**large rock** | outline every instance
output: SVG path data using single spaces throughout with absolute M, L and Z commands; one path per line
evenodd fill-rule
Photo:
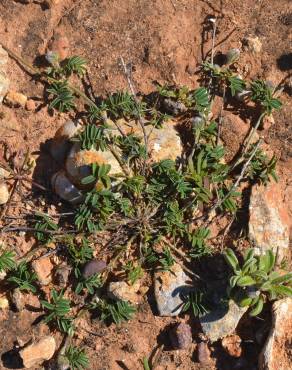
M 279 260 L 280 262 L 289 252 L 289 217 L 287 209 L 283 199 L 283 195 L 279 183 L 271 183 L 267 186 L 257 185 L 252 188 L 252 192 L 250 200 L 249 211 L 249 239 L 259 248 L 258 253 L 265 253 L 266 250 L 271 249 L 275 252 L 277 251 Z
M 193 288 L 190 284 L 190 279 L 184 272 L 179 264 L 174 264 L 169 271 L 156 272 L 155 277 L 155 297 L 159 314 L 161 316 L 177 316 L 181 312 L 184 301 L 184 296 L 187 296 Z
M 243 308 L 239 307 L 233 300 L 230 300 L 228 307 L 220 306 L 208 313 L 204 316 L 200 318 L 200 322 L 204 333 L 210 340 L 212 342 L 216 341 L 221 338 L 223 338 L 234 333 L 239 321 L 243 315 L 247 311 L 247 307 Z
M 44 361 L 48 360 L 52 358 L 54 354 L 56 349 L 56 345 L 54 337 L 50 336 L 46 336 L 41 339 L 37 342 L 33 343 L 20 351 L 20 355 L 23 361 L 24 368 L 30 368 L 34 366 L 39 365 Z
M 291 351 L 292 333 L 292 298 L 285 298 L 287 299 L 280 300 L 274 303 L 273 308 L 272 328 L 265 345 L 259 358 L 259 370 L 292 370 L 292 355 Z

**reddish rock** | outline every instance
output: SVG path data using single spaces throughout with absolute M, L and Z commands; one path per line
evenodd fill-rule
M 34 270 L 41 285 L 48 285 L 52 280 L 52 271 L 54 266 L 53 265 L 49 257 L 45 257 L 39 259 L 32 262 L 32 266 Z
M 257 253 L 265 253 L 266 250 L 271 249 L 278 253 L 279 262 L 288 255 L 289 249 L 289 230 L 290 224 L 288 212 L 284 199 L 283 193 L 279 183 L 272 182 L 266 186 L 260 185 L 256 185 L 252 188 L 252 192 L 250 200 L 249 211 L 250 216 L 249 223 L 249 237 L 259 249 Z
M 189 325 L 185 323 L 179 323 L 172 329 L 170 337 L 172 344 L 175 349 L 187 349 L 191 346 L 192 342 L 192 334 L 190 325 Z
M 34 100 L 30 99 L 28 99 L 25 106 L 26 110 L 30 111 L 34 111 L 36 108 L 36 104 Z
M 210 364 L 211 360 L 211 353 L 208 347 L 207 343 L 203 342 L 199 342 L 197 346 L 197 359 L 200 364 L 205 365 Z
M 222 346 L 224 349 L 230 356 L 235 357 L 240 357 L 242 353 L 241 340 L 241 338 L 237 335 L 230 335 L 232 336 L 228 336 L 222 339 Z
M 265 345 L 259 358 L 259 370 L 292 370 L 292 355 L 291 351 L 292 333 L 292 298 L 285 298 L 287 299 L 280 300 L 274 303 L 273 308 L 272 328 L 268 337 Z

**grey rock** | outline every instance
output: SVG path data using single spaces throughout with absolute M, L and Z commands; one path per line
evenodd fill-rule
M 210 358 L 211 353 L 208 347 L 207 343 L 203 342 L 199 342 L 197 346 L 197 359 L 199 363 L 203 365 L 207 365 L 210 364 L 211 360 L 211 356 Z
M 61 287 L 65 287 L 67 284 L 71 270 L 69 266 L 65 265 L 64 265 L 57 268 L 54 275 L 54 280 L 55 278 L 57 285 L 58 283 Z
M 175 116 L 183 113 L 187 111 L 187 109 L 185 105 L 181 102 L 173 100 L 169 98 L 165 98 L 163 102 L 163 107 L 168 114 L 171 114 Z
M 247 310 L 247 307 L 243 308 L 239 307 L 233 300 L 230 300 L 228 306 L 219 305 L 217 308 L 211 311 L 204 316 L 200 318 L 200 322 L 204 333 L 209 339 L 212 342 L 217 341 L 217 340 L 233 333 L 237 326 L 239 321 L 244 314 Z
M 291 370 L 292 359 L 291 350 L 292 317 L 292 298 L 285 298 L 274 303 L 272 310 L 273 314 L 272 319 L 272 326 L 264 347 L 259 357 L 259 370 Z
M 82 274 L 84 278 L 88 278 L 93 275 L 96 274 L 103 272 L 106 269 L 107 265 L 105 261 L 99 260 L 91 260 L 85 264 L 83 271 L 83 274 Z
M 185 323 L 177 323 L 174 328 L 171 330 L 170 337 L 172 344 L 175 349 L 186 349 L 190 347 L 192 343 L 192 333 L 190 325 L 189 325 Z
M 177 316 L 181 312 L 182 308 L 184 302 L 183 297 L 193 290 L 193 288 L 190 284 L 190 279 L 184 272 L 179 264 L 175 264 L 171 267 L 171 271 L 156 272 L 155 277 L 155 297 L 159 314 L 161 316 Z

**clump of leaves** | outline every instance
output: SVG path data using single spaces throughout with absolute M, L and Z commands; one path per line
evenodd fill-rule
M 31 291 L 32 293 L 36 293 L 37 290 L 35 285 L 33 284 L 37 279 L 37 277 L 35 273 L 30 271 L 28 264 L 24 261 L 19 264 L 15 269 L 11 271 L 10 275 L 7 280 L 12 283 L 21 290 L 27 291 Z
M 281 108 L 282 104 L 280 100 L 275 97 L 274 96 L 274 88 L 269 85 L 266 81 L 262 80 L 256 80 L 251 83 L 251 100 L 258 103 L 262 106 L 264 110 L 267 114 L 271 114 L 273 110 L 277 110 Z
M 276 171 L 277 159 L 275 155 L 274 155 L 269 159 L 265 153 L 260 149 L 258 149 L 252 160 L 248 171 L 248 175 L 251 180 L 260 182 L 265 185 L 269 182 L 271 177 L 274 181 L 278 181 L 278 176 L 277 178 Z M 247 153 L 246 157 L 249 157 L 251 152 L 253 151 L 254 146 L 251 146 L 251 150 Z
M 124 301 L 116 301 L 116 302 L 103 299 L 99 299 L 94 303 L 92 304 L 91 309 L 97 309 L 100 315 L 100 319 L 103 321 L 108 321 L 113 322 L 118 325 L 125 321 L 129 321 L 132 318 L 137 309 L 128 302 Z
M 36 237 L 40 242 L 47 243 L 49 242 L 54 238 L 48 233 L 41 232 L 44 230 L 51 231 L 56 231 L 58 230 L 58 226 L 48 215 L 41 213 L 37 212 L 39 213 L 36 213 L 37 221 L 35 224 L 36 233 Z
M 74 94 L 71 90 L 67 82 L 68 81 L 59 81 L 52 83 L 51 87 L 47 89 L 47 92 L 52 95 L 53 98 L 51 102 L 49 107 L 52 109 L 56 109 L 60 111 L 61 112 L 67 112 L 75 108 L 74 95 Z
M 0 272 L 5 271 L 5 272 L 11 270 L 15 268 L 15 259 L 14 261 L 15 254 L 11 251 L 5 250 L 4 249 L 0 255 Z M 1 246 L 0 247 L 2 250 Z
M 282 275 L 279 272 L 275 271 L 275 255 L 270 249 L 265 254 L 258 256 L 255 255 L 254 249 L 249 249 L 244 256 L 243 262 L 241 266 L 235 254 L 231 249 L 227 249 L 224 255 L 227 262 L 233 270 L 234 275 L 230 279 L 230 287 L 232 292 L 234 292 L 234 296 L 241 306 L 248 306 L 252 308 L 249 315 L 254 316 L 260 314 L 266 301 L 272 301 L 284 297 L 292 297 L 292 288 L 291 284 L 292 278 L 292 273 L 289 273 Z
M 74 329 L 73 322 L 73 318 L 68 315 L 70 311 L 70 301 L 64 297 L 64 293 L 62 289 L 59 294 L 54 288 L 51 292 L 51 298 L 50 302 L 41 299 L 41 305 L 48 311 L 44 319 L 44 323 L 48 323 L 52 322 L 56 323 L 60 331 L 73 335 Z
M 189 253 L 190 256 L 194 258 L 199 258 L 205 256 L 212 254 L 211 253 L 210 247 L 206 244 L 208 237 L 209 237 L 211 232 L 208 228 L 207 228 L 202 227 L 197 229 L 191 233 L 189 233 L 189 240 L 191 244 L 191 250 Z
M 87 290 L 89 294 L 93 295 L 96 288 L 100 288 L 102 285 L 102 281 L 100 275 L 98 273 L 91 276 L 87 278 L 84 278 L 79 272 L 79 270 L 77 270 L 78 272 L 74 275 L 78 275 L 76 277 L 78 280 L 77 287 L 76 285 L 75 292 L 76 294 L 80 294 L 83 290 Z
M 80 348 L 72 346 L 68 346 L 64 354 L 67 359 L 71 369 L 74 370 L 78 370 L 82 369 L 90 367 L 89 366 L 89 360 L 84 350 Z
M 123 270 L 125 271 L 127 275 L 127 279 L 131 285 L 134 285 L 143 275 L 143 270 L 140 264 L 135 265 L 133 262 L 134 261 L 128 261 L 124 267 L 123 265 Z
M 192 292 L 184 298 L 184 302 L 185 301 L 183 305 L 182 312 L 187 312 L 185 311 L 191 310 L 194 316 L 197 317 L 201 317 L 205 315 L 205 314 L 209 312 L 208 302 L 207 301 L 206 296 L 204 292 L 199 290 L 199 291 Z

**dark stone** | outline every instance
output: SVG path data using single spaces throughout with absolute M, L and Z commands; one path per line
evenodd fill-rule
M 106 262 L 105 262 L 101 260 L 91 260 L 85 264 L 83 271 L 83 276 L 84 278 L 88 278 L 93 275 L 99 273 L 103 272 L 106 268 L 107 266 Z
M 179 323 L 171 330 L 170 335 L 171 343 L 175 349 L 186 349 L 190 347 L 192 343 L 192 336 L 191 329 L 190 325 L 189 325 L 185 323 Z

